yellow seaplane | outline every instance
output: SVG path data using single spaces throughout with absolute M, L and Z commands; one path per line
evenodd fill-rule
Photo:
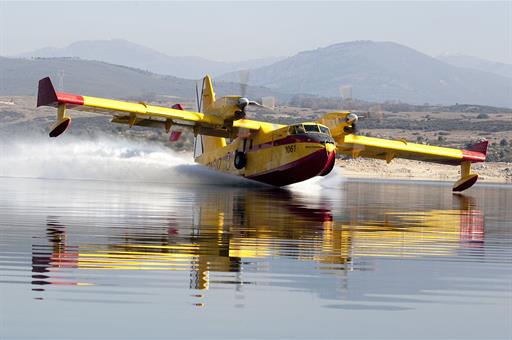
M 357 135 L 355 128 L 358 118 L 354 112 L 330 112 L 316 122 L 305 122 L 300 124 L 284 125 L 246 119 L 246 108 L 251 105 L 263 106 L 242 96 L 227 96 L 216 99 L 210 76 L 203 78 L 202 92 L 198 112 L 185 110 L 179 103 L 170 108 L 151 105 L 143 102 L 135 103 L 66 93 L 56 92 L 49 77 L 39 80 L 37 106 L 51 106 L 57 108 L 57 121 L 50 132 L 50 137 L 59 137 L 70 125 L 71 119 L 67 114 L 67 109 L 100 113 L 113 116 L 112 122 L 140 126 L 162 128 L 169 133 L 173 126 L 192 128 L 195 137 L 194 158 L 197 163 L 219 171 L 279 187 L 303 181 L 316 176 L 324 176 L 331 172 L 335 164 L 336 154 L 381 159 L 390 162 L 396 157 L 444 164 L 461 166 L 461 177 L 453 186 L 453 191 L 462 191 L 472 186 L 478 180 L 478 174 L 471 172 L 471 163 L 486 161 L 487 141 L 483 141 L 463 150 L 411 143 L 404 140 L 390 140 Z

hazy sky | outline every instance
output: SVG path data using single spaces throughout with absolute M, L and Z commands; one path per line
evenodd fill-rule
M 443 53 L 461 53 L 498 61 L 512 63 L 512 1 L 502 2 L 282 2 L 60 2 L 7 2 L 0 0 L 0 55 L 10 55 L 48 46 L 62 47 L 75 41 L 84 40 L 122 38 L 154 48 L 170 55 L 195 55 L 211 59 L 228 61 L 273 56 L 292 55 L 300 51 L 329 45 L 335 43 L 354 40 L 394 41 L 434 56 Z

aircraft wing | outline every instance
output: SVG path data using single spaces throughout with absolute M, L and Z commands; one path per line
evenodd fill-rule
M 337 143 L 337 153 L 352 155 L 354 158 L 359 157 L 375 158 L 390 161 L 395 158 L 403 158 L 443 164 L 458 165 L 465 161 L 471 162 L 484 162 L 486 158 L 487 146 L 487 141 L 472 146 L 467 150 L 463 150 L 413 143 L 408 142 L 402 139 L 398 140 L 392 140 L 363 136 L 354 133 L 358 116 L 348 111 L 341 112 L 331 112 L 320 118 L 318 122 L 327 126 Z
M 458 165 L 464 161 L 475 162 L 484 162 L 486 158 L 487 141 L 472 146 L 471 150 L 462 150 L 414 143 L 410 143 L 404 140 L 389 140 L 350 134 L 344 136 L 342 140 L 338 139 L 338 144 L 337 148 L 339 153 L 351 154 L 355 157 L 364 157 L 382 159 L 389 162 L 395 158 L 403 158 L 443 164 Z
M 355 158 L 362 157 L 381 159 L 385 160 L 389 163 L 395 158 L 402 158 L 444 164 L 461 166 L 461 178 L 453 185 L 453 191 L 462 191 L 472 186 L 478 180 L 478 175 L 471 172 L 471 163 L 480 162 L 485 162 L 487 150 L 488 142 L 484 141 L 471 146 L 468 150 L 463 150 L 412 143 L 402 140 L 391 140 L 349 134 L 336 137 L 338 153 L 351 155 Z
M 167 132 L 174 125 L 200 128 L 199 133 L 207 135 L 220 135 L 227 134 L 223 119 L 214 115 L 208 115 L 198 112 L 183 110 L 181 106 L 176 105 L 171 108 L 151 105 L 142 102 L 136 103 L 60 92 L 56 92 L 49 77 L 39 80 L 37 106 L 50 106 L 58 108 L 58 120 L 49 135 L 55 137 L 65 131 L 70 122 L 70 118 L 66 116 L 66 109 L 99 113 L 113 116 L 112 122 L 151 127 L 165 127 Z M 243 119 L 233 123 L 233 127 L 255 130 L 260 129 L 260 122 Z

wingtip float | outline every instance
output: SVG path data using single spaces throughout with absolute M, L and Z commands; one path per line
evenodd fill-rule
M 478 175 L 471 172 L 471 163 L 486 161 L 488 141 L 481 142 L 463 150 L 411 143 L 404 140 L 389 140 L 357 135 L 356 125 L 358 118 L 353 112 L 333 112 L 326 115 L 317 122 L 305 122 L 300 124 L 284 125 L 246 119 L 245 108 L 250 105 L 261 105 L 242 96 L 228 96 L 216 99 L 210 76 L 203 78 L 202 98 L 198 102 L 198 112 L 185 110 L 181 105 L 175 105 L 170 108 L 150 105 L 143 102 L 135 103 L 56 92 L 49 77 L 41 79 L 39 83 L 37 106 L 51 106 L 57 108 L 57 121 L 50 132 L 50 137 L 58 137 L 70 127 L 71 119 L 67 114 L 67 109 L 102 113 L 112 116 L 112 122 L 124 124 L 160 128 L 164 128 L 173 142 L 179 139 L 182 127 L 192 129 L 195 137 L 194 156 L 196 162 L 222 172 L 244 177 L 275 186 L 283 186 L 306 180 L 316 176 L 324 176 L 332 171 L 337 154 L 386 160 L 389 164 L 394 158 L 403 158 L 443 164 L 461 166 L 461 177 L 453 186 L 454 193 L 466 190 L 476 183 Z

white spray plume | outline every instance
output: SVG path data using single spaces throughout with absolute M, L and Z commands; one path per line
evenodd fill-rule
M 336 190 L 341 191 L 345 180 L 342 174 L 341 169 L 335 166 L 331 173 L 325 176 L 317 176 L 305 181 L 290 185 L 289 187 L 292 191 L 301 193 L 309 195 L 321 195 L 326 190 Z
M 239 186 L 259 186 L 258 183 L 239 177 L 224 174 L 195 164 L 191 153 L 178 153 L 156 142 L 144 141 L 136 141 L 104 136 L 92 139 L 82 138 L 67 135 L 58 138 L 36 137 L 30 140 L 24 139 L 0 139 L 0 177 L 63 179 L 74 179 L 164 183 Z M 330 175 L 323 177 L 316 177 L 306 181 L 289 186 L 290 190 L 307 194 L 319 195 L 326 189 L 341 189 L 343 181 L 339 168 L 335 168 Z
M 91 140 L 70 136 L 64 136 L 57 138 L 36 138 L 29 140 L 0 141 L 0 177 L 14 177 L 60 179 L 78 179 L 166 183 L 179 184 L 202 184 L 240 186 L 255 185 L 246 179 L 226 175 L 194 164 L 191 154 L 178 153 L 156 142 L 141 142 L 122 139 L 118 140 L 112 137 L 102 137 Z

